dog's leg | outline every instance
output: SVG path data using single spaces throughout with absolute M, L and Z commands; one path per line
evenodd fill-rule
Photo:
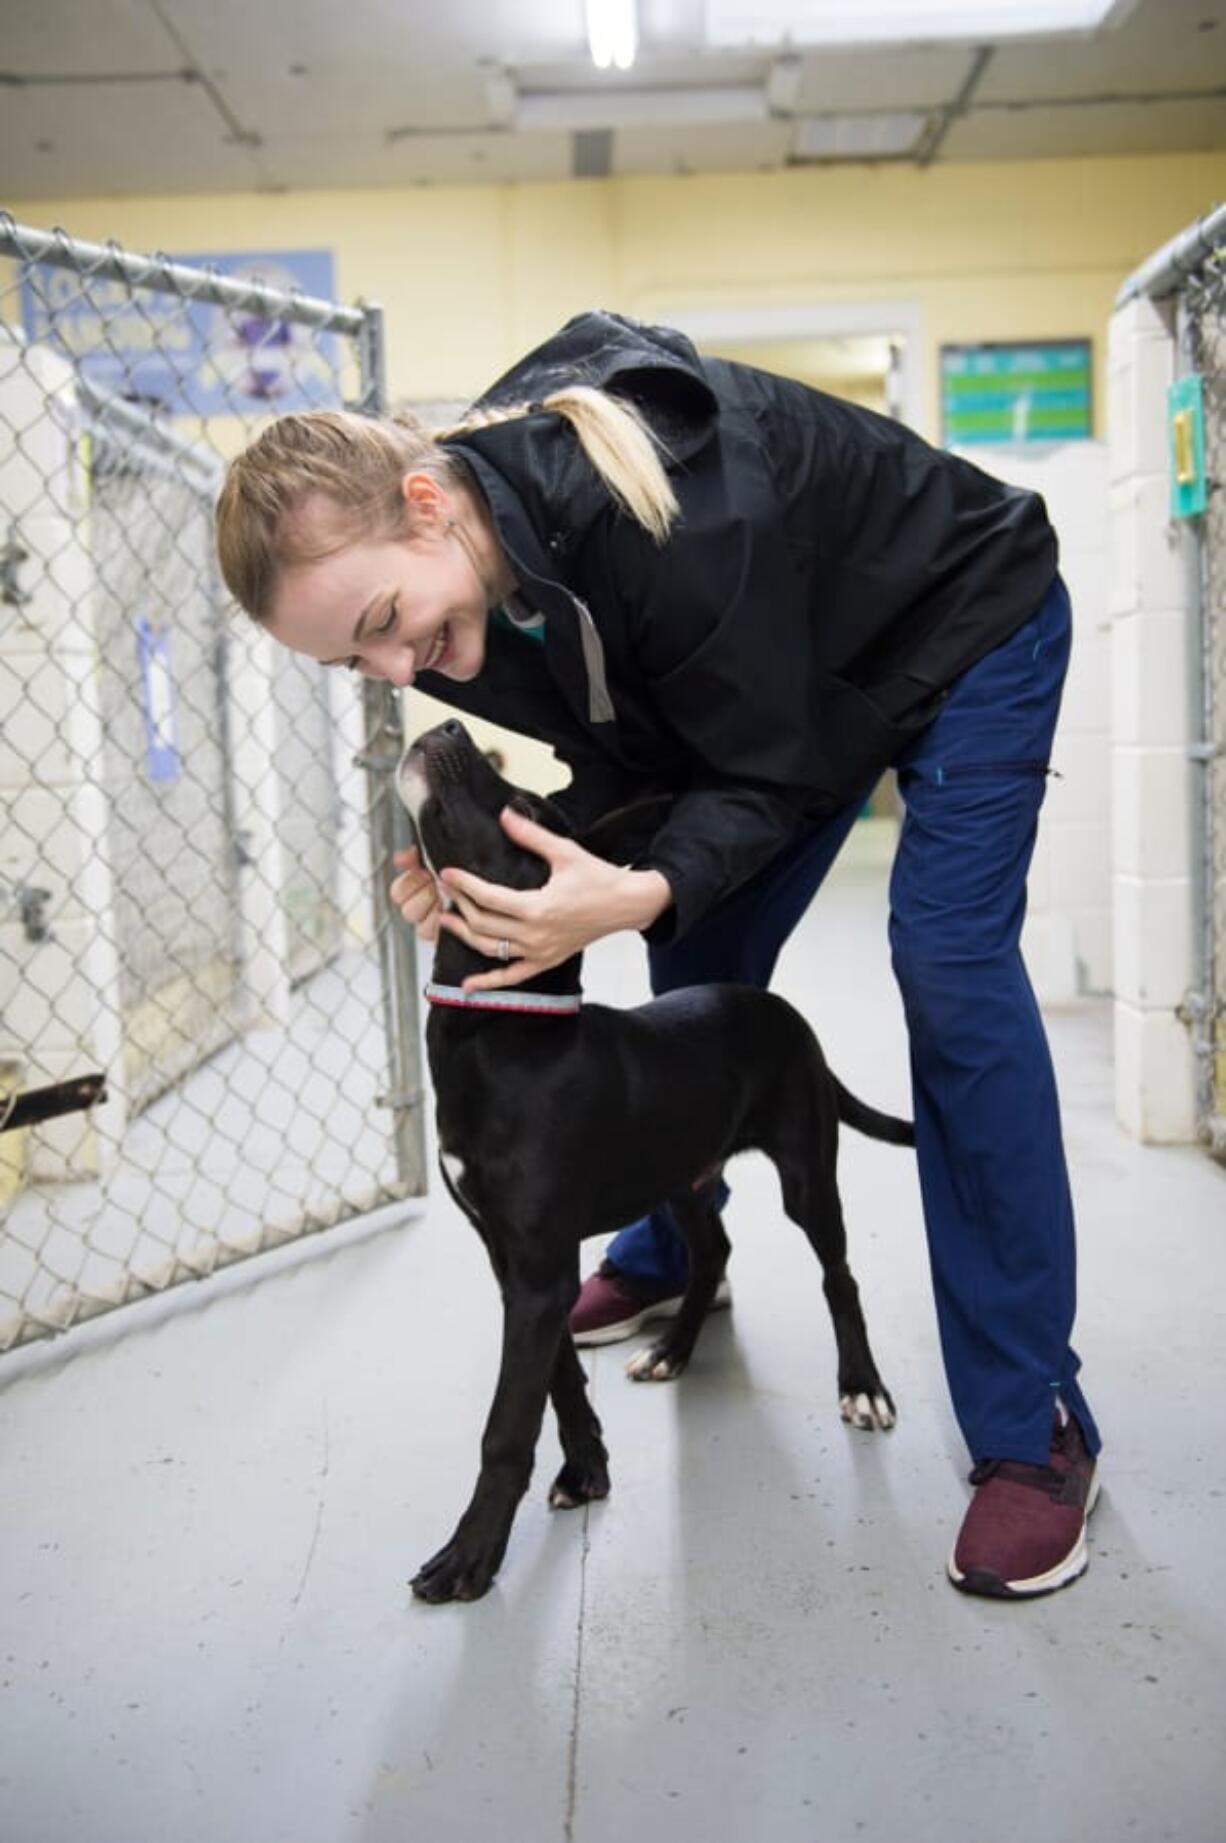
M 688 1363 L 722 1275 L 731 1247 L 714 1200 L 714 1184 L 697 1193 L 692 1192 L 669 1199 L 670 1210 L 686 1243 L 689 1260 L 689 1279 L 678 1316 L 668 1324 L 658 1341 L 626 1363 L 626 1373 L 632 1380 L 674 1380 Z
M 569 1334 L 562 1336 L 550 1385 L 565 1462 L 550 1488 L 549 1503 L 553 1508 L 572 1508 L 607 1496 L 610 1488 L 607 1451 L 603 1442 L 601 1425 L 591 1405 L 587 1389 L 586 1376 Z
M 577 1289 L 574 1276 L 521 1263 L 507 1257 L 503 1273 L 504 1319 L 502 1358 L 497 1385 L 482 1440 L 481 1467 L 474 1493 L 449 1542 L 422 1567 L 411 1583 L 415 1595 L 430 1602 L 477 1599 L 488 1590 L 504 1555 L 515 1511 L 530 1479 L 535 1448 L 565 1326 Z M 505 1249 L 509 1237 L 498 1236 L 497 1241 Z
M 872 1354 L 856 1283 L 846 1261 L 846 1234 L 836 1176 L 837 1121 L 832 1118 L 803 1147 L 771 1147 L 780 1174 L 785 1210 L 803 1228 L 823 1267 L 823 1288 L 833 1323 L 838 1355 L 838 1384 L 842 1419 L 864 1430 L 891 1428 L 897 1419 L 895 1405 L 880 1376 Z

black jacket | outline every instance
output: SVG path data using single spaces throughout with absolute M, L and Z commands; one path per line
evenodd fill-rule
M 487 502 L 526 601 L 545 615 L 545 646 L 491 622 L 484 669 L 469 685 L 424 673 L 419 684 L 433 696 L 550 743 L 575 776 L 562 800 L 578 823 L 649 786 L 678 793 L 672 815 L 639 861 L 668 877 L 675 900 L 651 938 L 677 935 L 779 851 L 803 824 L 862 794 L 932 717 L 954 679 L 1036 613 L 1057 569 L 1056 542 L 1039 496 L 1008 487 L 885 418 L 766 371 L 699 356 L 684 335 L 601 312 L 580 315 L 498 381 L 481 402 L 534 402 L 565 382 L 587 382 L 634 400 L 660 438 L 682 516 L 661 548 L 609 497 L 564 417 L 540 411 L 447 439 Z

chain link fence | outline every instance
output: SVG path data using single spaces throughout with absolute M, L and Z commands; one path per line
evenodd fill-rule
M 1202 692 L 1202 734 L 1196 750 L 1204 769 L 1200 850 L 1200 900 L 1202 904 L 1197 1030 L 1202 1076 L 1199 1093 L 1203 1135 L 1216 1156 L 1226 1157 L 1226 226 L 1221 238 L 1185 280 L 1178 318 L 1182 371 L 1200 377 L 1206 506 L 1195 522 L 1200 583 L 1200 688 Z
M 25 228 L 0 213 L 0 1252 L 0 1351 L 423 1189 L 423 1151 L 413 944 L 387 905 L 391 853 L 407 839 L 390 772 L 402 745 L 399 701 L 388 688 L 329 673 L 285 651 L 230 608 L 213 559 L 213 507 L 227 458 L 283 408 L 342 402 L 373 412 L 384 404 L 380 313 Z M 78 1078 L 103 1076 L 102 1098 L 82 1111 Z

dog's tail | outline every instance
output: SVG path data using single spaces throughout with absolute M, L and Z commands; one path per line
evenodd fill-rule
M 831 1078 L 836 1093 L 839 1117 L 841 1121 L 870 1137 L 896 1145 L 913 1146 L 915 1142 L 914 1126 L 912 1122 L 879 1111 L 860 1101 L 831 1072 Z

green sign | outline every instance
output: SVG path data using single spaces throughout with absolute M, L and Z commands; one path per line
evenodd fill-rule
M 1049 442 L 1088 438 L 1092 435 L 1091 341 L 1081 339 L 1013 344 L 946 345 L 941 348 L 942 435 L 947 446 L 987 443 Z
M 1207 487 L 1205 467 L 1204 414 L 1202 376 L 1197 373 L 1189 373 L 1170 386 L 1167 393 L 1168 415 L 1168 445 L 1170 464 L 1170 505 L 1172 518 L 1185 518 L 1202 514 L 1207 506 Z

